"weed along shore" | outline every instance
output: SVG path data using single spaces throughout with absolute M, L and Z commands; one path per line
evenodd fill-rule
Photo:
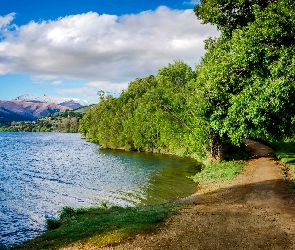
M 108 207 L 105 203 L 97 208 L 80 209 L 64 208 L 60 214 L 60 218 L 48 222 L 49 230 L 44 234 L 19 246 L 14 247 L 10 249 L 124 249 L 294 249 L 295 245 L 295 207 L 294 198 L 288 190 L 288 186 L 291 182 L 286 181 L 280 166 L 272 156 L 270 149 L 255 141 L 248 140 L 244 142 L 254 151 L 254 157 L 247 162 L 227 162 L 220 165 L 225 171 L 216 174 L 216 168 L 212 175 L 208 172 L 214 165 L 209 165 L 208 169 L 203 171 L 206 178 L 199 174 L 194 177 L 202 187 L 201 191 L 189 197 L 164 205 L 128 208 L 116 207 Z M 214 178 L 222 181 L 214 185 Z M 232 177 L 237 174 L 236 178 Z

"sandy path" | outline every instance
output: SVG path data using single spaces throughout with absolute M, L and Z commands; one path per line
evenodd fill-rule
M 134 250 L 139 249 L 194 249 L 198 250 L 221 249 L 272 249 L 276 250 L 285 249 L 295 249 L 295 207 L 294 200 L 286 191 L 286 186 L 281 169 L 269 155 L 269 149 L 263 145 L 247 139 L 245 143 L 254 150 L 256 158 L 251 160 L 249 165 L 245 172 L 239 176 L 235 182 L 220 190 L 211 194 L 197 194 L 182 201 L 188 204 L 186 208 L 173 215 L 159 228 L 158 232 L 153 234 L 139 235 L 136 238 L 116 246 L 106 247 L 102 249 L 130 249 Z

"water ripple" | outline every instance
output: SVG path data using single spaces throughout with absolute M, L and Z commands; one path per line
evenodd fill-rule
M 188 159 L 141 153 L 110 150 L 100 150 L 98 145 L 89 143 L 82 139 L 79 134 L 49 133 L 0 133 L 0 245 L 6 246 L 19 243 L 37 236 L 45 231 L 45 222 L 47 217 L 56 217 L 60 209 L 65 206 L 79 207 L 99 205 L 102 201 L 112 205 L 131 206 L 142 204 L 157 204 L 188 195 L 194 192 L 196 187 L 186 176 L 191 175 L 197 171 L 196 162 Z

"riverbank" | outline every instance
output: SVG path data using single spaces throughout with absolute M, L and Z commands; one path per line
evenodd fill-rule
M 172 213 L 168 212 L 163 218 L 168 215 L 168 219 L 163 224 L 159 224 L 139 233 L 134 237 L 126 238 L 119 240 L 114 237 L 113 242 L 109 241 L 109 245 L 101 249 L 192 249 L 294 249 L 295 223 L 294 219 L 295 212 L 294 197 L 286 191 L 287 186 L 282 169 L 271 156 L 271 152 L 268 148 L 261 144 L 249 140 L 245 143 L 254 150 L 254 155 L 246 168 L 236 179 L 225 186 L 215 191 L 207 193 L 199 193 L 178 201 L 183 208 Z M 98 245 L 88 239 L 55 249 L 99 249 Z M 16 248 L 20 249 L 39 249 L 37 248 Z
M 110 244 L 116 244 L 134 236 L 134 234 L 154 231 L 160 222 L 162 221 L 170 214 L 181 208 L 179 205 L 174 203 L 161 206 L 154 206 L 130 208 L 111 207 L 109 208 L 104 207 L 100 208 L 70 210 L 70 216 L 62 216 L 61 220 L 49 220 L 49 227 L 55 230 L 50 230 L 33 240 L 12 249 L 50 249 L 54 248 L 58 249 L 70 245 L 104 246 Z M 173 194 L 177 194 L 181 188 L 174 185 L 171 179 L 169 184 L 176 188 Z M 182 187 L 185 187 L 184 180 L 179 182 Z M 137 218 L 140 217 L 146 222 L 143 222 Z M 222 175 L 219 177 L 228 177 L 228 171 L 226 176 Z M 190 160 L 189 162 L 183 162 L 183 164 L 190 164 Z M 185 177 L 187 180 L 192 173 Z M 177 178 L 172 176 L 170 171 L 169 170 L 171 178 Z M 105 150 L 105 153 L 109 152 L 111 150 Z M 122 152 L 122 154 L 127 154 L 127 152 Z M 110 220 L 111 216 L 115 219 Z M 106 225 L 109 221 L 110 226 Z M 219 167 L 224 164 L 218 164 Z M 214 167 L 218 167 L 215 163 Z M 178 176 L 182 173 L 178 172 Z M 224 178 L 220 178 L 221 182 Z M 143 211 L 146 216 L 143 216 Z M 145 152 L 143 155 L 147 155 Z M 161 194 L 163 197 L 164 193 Z
M 147 233 L 155 229 L 155 225 L 161 222 L 170 214 L 174 213 L 181 206 L 176 204 L 170 204 L 146 207 L 107 207 L 105 203 L 99 207 L 74 209 L 66 206 L 61 212 L 59 219 L 47 219 L 48 231 L 42 235 L 35 238 L 18 246 L 7 249 L 21 250 L 50 249 L 63 249 L 68 247 L 90 249 L 93 247 L 97 248 L 112 244 L 118 244 L 123 241 L 134 236 L 139 233 Z

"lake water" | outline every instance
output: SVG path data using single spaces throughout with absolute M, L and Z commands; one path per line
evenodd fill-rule
M 98 145 L 87 142 L 78 134 L 54 133 L 0 133 L 0 245 L 7 246 L 13 244 L 17 244 L 41 234 L 45 231 L 45 225 L 46 217 L 56 217 L 60 209 L 64 206 L 80 207 L 85 206 L 96 206 L 104 202 L 110 205 L 132 206 L 139 205 L 151 205 L 163 203 L 192 194 L 196 191 L 196 185 L 188 177 L 198 172 L 200 167 L 197 162 L 191 159 L 155 154 L 100 149 Z

